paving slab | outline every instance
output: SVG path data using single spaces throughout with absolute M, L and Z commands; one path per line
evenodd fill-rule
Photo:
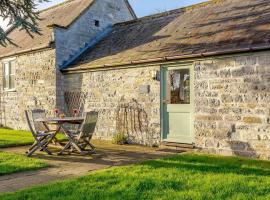
M 96 140 L 93 142 L 97 149 L 95 154 L 87 155 L 72 154 L 58 155 L 59 149 L 53 147 L 53 151 L 54 155 L 48 155 L 42 152 L 37 151 L 32 157 L 40 159 L 49 164 L 51 167 L 46 168 L 34 171 L 31 171 L 16 173 L 9 175 L 0 176 L 0 192 L 11 192 L 26 188 L 59 180 L 63 180 L 68 178 L 82 176 L 88 174 L 92 171 L 108 168 L 114 166 L 121 166 L 141 162 L 147 160 L 160 158 L 177 153 L 183 152 L 182 150 L 174 151 L 167 151 L 167 149 L 159 148 L 154 148 L 132 145 L 114 145 L 107 141 L 102 141 Z M 24 154 L 29 147 L 25 146 L 23 147 L 5 148 L 0 150 L 3 151 Z

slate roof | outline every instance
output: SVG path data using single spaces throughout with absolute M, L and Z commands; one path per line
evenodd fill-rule
M 12 39 L 14 43 L 18 45 L 17 47 L 13 45 L 9 45 L 6 47 L 0 47 L 0 57 L 16 54 L 21 52 L 25 52 L 33 50 L 38 49 L 49 47 L 52 40 L 52 30 L 51 26 L 59 26 L 65 28 L 67 27 L 89 7 L 95 0 L 70 0 L 44 10 L 40 12 L 41 21 L 39 21 L 39 27 L 41 30 L 42 35 L 35 34 L 33 38 L 28 35 L 25 31 L 17 29 L 11 30 L 7 35 Z
M 41 30 L 42 35 L 35 34 L 33 38 L 29 36 L 26 32 L 22 30 L 16 29 L 9 31 L 8 36 L 12 39 L 14 43 L 18 45 L 17 47 L 12 45 L 8 45 L 7 47 L 0 47 L 0 58 L 6 56 L 17 54 L 22 52 L 26 52 L 38 49 L 49 47 L 52 41 L 52 27 L 57 26 L 62 28 L 66 28 L 70 25 L 85 11 L 90 7 L 95 0 L 69 0 L 57 5 L 44 10 L 40 12 L 40 18 L 42 19 L 39 23 L 39 27 Z M 128 0 L 125 0 L 125 2 L 130 11 L 132 15 L 136 18 L 136 16 L 129 3 Z
M 108 66 L 124 65 L 134 63 L 139 63 L 150 62 L 156 60 L 166 60 L 172 58 L 176 58 L 195 57 L 201 55 L 210 55 L 221 54 L 227 52 L 240 52 L 258 49 L 270 49 L 270 0 L 214 0 L 208 2 L 155 15 L 142 18 L 127 22 L 116 24 L 109 35 L 88 52 L 84 53 L 70 70 L 93 68 Z

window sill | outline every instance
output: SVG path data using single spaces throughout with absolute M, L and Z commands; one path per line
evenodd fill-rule
M 4 89 L 4 92 L 16 92 L 16 89 Z

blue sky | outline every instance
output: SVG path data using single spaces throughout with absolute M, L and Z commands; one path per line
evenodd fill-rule
M 138 16 L 139 17 L 140 17 L 153 14 L 159 12 L 167 11 L 170 10 L 191 5 L 202 2 L 204 2 L 207 0 L 129 0 L 130 3 Z
M 148 15 L 154 14 L 160 12 L 166 11 L 182 7 L 198 3 L 206 1 L 207 0 L 129 0 L 130 3 L 138 17 L 142 17 Z M 39 5 L 38 8 L 40 10 L 54 5 L 62 2 L 65 0 L 50 0 L 50 2 L 46 2 Z M 0 19 L 0 25 L 5 27 L 6 24 Z
M 207 0 L 129 0 L 130 3 L 138 16 L 139 17 L 140 17 L 153 14 L 159 12 L 166 11 L 182 7 L 198 3 L 206 1 Z M 39 6 L 39 9 L 43 9 L 47 7 L 58 3 L 63 2 L 63 0 L 52 0 L 48 3 L 43 3 L 43 4 Z

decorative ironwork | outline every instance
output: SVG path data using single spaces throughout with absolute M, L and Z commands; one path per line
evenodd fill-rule
M 129 139 L 134 140 L 136 137 L 139 143 L 143 143 L 143 141 L 148 141 L 147 136 L 148 131 L 149 133 L 149 127 L 148 116 L 142 105 L 141 105 L 136 101 L 138 100 L 133 99 L 127 103 L 123 98 L 122 101 L 120 101 L 116 111 L 116 129 L 119 133 L 123 133 L 128 135 Z

